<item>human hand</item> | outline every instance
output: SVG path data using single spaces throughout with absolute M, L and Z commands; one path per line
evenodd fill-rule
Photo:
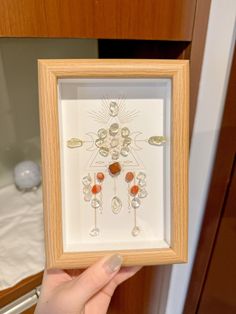
M 35 314 L 106 314 L 112 296 L 117 286 L 121 283 L 134 275 L 141 267 L 130 267 L 120 268 L 123 260 L 121 256 L 117 255 L 113 255 L 104 258 L 99 261 L 84 271 L 76 270 L 65 271 L 56 269 L 54 270 L 45 270 L 44 275 L 41 293 L 39 299 L 35 312 Z

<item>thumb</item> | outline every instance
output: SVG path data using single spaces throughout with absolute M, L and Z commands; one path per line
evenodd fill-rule
M 102 259 L 90 267 L 86 270 L 74 281 L 72 289 L 79 298 L 82 303 L 84 304 L 93 296 L 107 284 L 117 273 L 120 270 L 123 260 L 122 256 L 118 255 L 111 255 L 113 256 L 106 257 Z

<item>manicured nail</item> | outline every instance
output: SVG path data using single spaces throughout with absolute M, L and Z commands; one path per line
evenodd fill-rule
M 121 266 L 123 261 L 123 257 L 119 255 L 112 255 L 112 256 L 108 258 L 108 259 L 104 264 L 104 266 L 107 272 L 110 273 L 116 272 L 116 271 L 120 269 Z

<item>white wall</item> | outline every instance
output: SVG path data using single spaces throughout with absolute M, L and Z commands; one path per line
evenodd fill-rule
M 212 0 L 206 43 L 197 107 L 190 156 L 190 168 L 189 221 L 189 263 L 181 265 L 175 265 L 170 269 L 162 283 L 164 285 L 168 282 L 167 300 L 163 298 L 160 302 L 158 313 L 173 314 L 181 314 L 183 311 L 184 304 L 189 282 L 201 226 L 208 190 L 218 137 L 225 99 L 235 37 L 236 0 Z M 164 272 L 167 272 L 165 267 Z

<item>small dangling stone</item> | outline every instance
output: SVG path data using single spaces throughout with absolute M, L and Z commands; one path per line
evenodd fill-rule
M 84 199 L 87 203 L 88 202 L 92 199 L 92 193 L 86 193 L 88 194 L 84 194 Z
M 132 230 L 132 235 L 135 237 L 139 234 L 141 230 L 140 229 L 138 226 L 135 226 Z
M 129 154 L 129 148 L 127 147 L 122 147 L 120 153 L 123 157 L 127 157 Z
M 139 208 L 141 204 L 140 200 L 138 199 L 140 198 L 134 197 L 131 202 L 131 206 L 135 209 Z
M 141 189 L 140 188 L 138 195 L 139 198 L 143 198 L 147 197 L 148 194 L 145 188 Z
M 137 180 L 145 180 L 146 178 L 146 174 L 143 172 L 139 172 L 137 175 Z
M 133 172 L 127 172 L 125 178 L 125 179 L 127 183 L 131 182 L 134 178 L 134 176 Z
M 137 185 L 133 185 L 130 190 L 131 195 L 135 196 L 135 194 L 136 196 L 139 191 L 139 187 Z
M 99 228 L 94 228 L 90 231 L 89 235 L 90 233 L 90 236 L 94 237 L 98 236 L 100 232 Z
M 92 199 L 91 204 L 91 206 L 95 209 L 99 208 L 100 206 L 101 208 L 101 202 L 97 199 Z
M 148 141 L 148 142 L 150 145 L 159 146 L 165 143 L 166 142 L 166 138 L 163 136 L 153 136 L 149 138 Z
M 132 139 L 130 137 L 126 137 L 125 139 L 124 137 L 123 146 L 123 147 L 128 146 L 132 143 Z
M 99 148 L 101 148 L 104 144 L 104 140 L 99 138 L 99 140 L 98 138 L 95 142 L 95 145 Z
M 119 155 L 120 155 L 119 151 L 115 149 L 116 150 L 111 151 L 111 156 L 113 160 L 115 160 L 119 159 Z
M 102 172 L 98 172 L 96 176 L 98 181 L 102 182 L 104 180 L 105 176 Z
M 87 186 L 90 185 L 92 180 L 90 175 L 88 175 L 84 177 L 83 176 L 82 181 L 83 185 Z
M 100 193 L 102 188 L 101 185 L 95 184 L 95 186 L 94 184 L 91 190 L 91 191 L 93 194 L 97 194 Z

